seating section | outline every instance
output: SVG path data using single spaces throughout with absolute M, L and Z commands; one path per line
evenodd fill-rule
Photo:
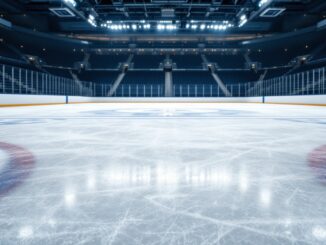
M 248 82 L 253 82 L 258 80 L 262 72 L 257 72 L 249 70 L 241 70 L 239 71 L 217 71 L 217 73 L 223 82 L 224 82 L 228 84 L 234 84 Z
M 163 71 L 128 71 L 122 82 L 113 96 L 141 97 L 145 96 L 150 97 L 154 97 L 163 96 L 164 88 L 164 82 L 165 76 Z
M 326 47 L 325 47 L 321 50 L 319 51 L 321 52 L 317 52 L 319 53 L 314 56 L 316 57 L 313 57 L 313 60 L 324 60 L 325 62 L 326 58 Z
M 46 71 L 48 71 L 50 74 L 63 77 L 71 79 L 72 77 L 70 73 L 70 70 L 68 69 L 52 68 L 47 68 Z
M 175 85 L 194 84 L 216 84 L 216 83 L 209 71 L 174 71 L 172 74 L 173 81 Z
M 209 71 L 173 71 L 172 75 L 174 87 L 174 96 L 179 97 L 195 97 L 216 96 L 220 92 L 214 79 Z
M 19 80 L 20 68 L 29 69 L 32 75 L 46 72 L 64 78 L 72 79 L 71 69 L 78 76 L 79 80 L 87 82 L 92 95 L 101 96 L 107 96 L 114 82 L 122 71 L 118 65 L 127 61 L 131 53 L 119 54 L 102 54 L 91 52 L 89 59 L 90 66 L 81 71 L 74 67 L 74 63 L 83 61 L 89 51 L 79 49 L 63 50 L 58 53 L 58 49 L 44 48 L 40 47 L 31 49 L 27 46 L 14 48 L 9 46 L 4 42 L 0 42 L 0 63 L 6 65 L 6 83 L 9 87 L 4 92 L 14 92 L 11 90 L 27 93 L 33 93 L 34 84 L 26 84 L 23 90 L 17 81 L 12 88 L 10 77 L 12 73 L 12 66 L 14 66 L 14 78 Z M 230 53 L 222 52 L 214 54 L 205 54 L 208 61 L 217 63 L 218 67 L 216 72 L 233 96 L 245 96 L 251 85 L 246 83 L 258 81 L 261 75 L 268 69 L 264 80 L 282 76 L 288 73 L 292 74 L 326 66 L 326 48 L 322 49 L 307 63 L 293 69 L 294 65 L 291 61 L 296 57 L 311 52 L 312 48 L 296 50 L 293 46 L 292 49 L 272 50 L 252 49 L 248 55 L 253 62 L 262 62 L 262 69 L 257 71 L 245 69 L 246 60 L 243 52 Z M 168 55 L 174 64 L 172 73 L 173 85 L 173 95 L 177 97 L 226 96 L 220 88 L 209 71 L 203 69 L 203 61 L 200 54 L 180 54 L 174 55 Z M 132 59 L 133 66 L 130 66 L 122 82 L 117 89 L 114 96 L 147 96 L 151 97 L 164 96 L 164 85 L 165 73 L 160 65 L 167 56 L 162 54 L 136 53 Z M 36 60 L 26 60 L 23 55 L 39 56 L 43 63 Z M 316 77 L 321 75 L 323 71 L 316 71 Z M 38 84 L 37 89 L 41 89 L 42 84 Z M 57 91 L 48 91 L 45 93 L 54 93 Z
M 12 50 L 9 46 L 2 42 L 0 42 L 0 56 L 5 57 L 10 59 L 21 60 L 21 56 Z
M 1 64 L 10 65 L 30 69 L 32 69 L 36 68 L 32 66 L 28 64 L 28 63 L 20 54 L 16 52 L 9 46 L 5 43 L 4 42 L 0 42 L 0 60 Z
M 174 64 L 175 62 L 178 69 L 200 69 L 202 68 L 202 64 L 203 62 L 200 55 L 171 55 L 170 58 Z
M 126 75 L 123 80 L 123 83 L 126 84 L 163 84 L 165 76 L 163 71 L 128 71 L 126 74 Z
M 133 64 L 135 69 L 155 69 L 159 68 L 160 63 L 163 63 L 165 57 L 162 55 L 135 55 L 132 61 Z
M 52 50 L 48 49 L 45 51 L 41 50 L 34 53 L 32 54 L 38 56 L 44 62 L 48 65 L 69 68 L 73 68 L 75 62 L 80 62 L 84 59 L 85 53 L 79 50 L 77 51 L 72 50 L 70 51 L 65 51 L 58 53 L 58 51 L 56 50 Z
M 102 83 L 113 84 L 119 73 L 119 71 L 83 71 L 79 73 L 77 73 L 78 78 L 83 81 L 88 81 L 98 83 Z
M 122 63 L 127 61 L 129 55 L 117 54 L 104 55 L 100 55 L 92 53 L 89 60 L 90 65 L 92 69 L 118 69 L 119 63 Z
M 308 64 L 303 65 L 300 67 L 294 70 L 290 73 L 306 72 L 304 71 L 315 69 L 322 68 L 326 66 L 326 61 L 322 61 L 324 62 L 312 62 Z
M 254 51 L 249 54 L 250 59 L 254 62 L 260 62 L 262 65 L 262 67 L 269 67 L 284 66 L 289 65 L 290 61 L 294 59 L 297 55 L 289 51 L 281 50 L 279 52 L 265 51 L 261 51 L 257 50 L 259 51 Z
M 264 78 L 265 80 L 281 76 L 285 74 L 289 71 L 289 68 L 277 68 L 275 69 L 269 69 L 267 73 L 266 74 L 265 78 Z
M 245 66 L 245 60 L 243 54 L 239 53 L 240 54 L 228 54 L 222 55 L 224 54 L 214 55 L 206 55 L 207 60 L 210 62 L 212 62 L 217 63 L 220 68 L 229 69 L 243 69 Z

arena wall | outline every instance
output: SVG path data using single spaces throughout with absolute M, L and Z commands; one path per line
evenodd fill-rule
M 138 97 L 133 98 L 125 97 L 95 97 L 67 96 L 38 95 L 24 95 L 4 94 L 0 94 L 0 106 L 36 105 L 52 104 L 79 103 L 125 103 L 129 102 L 138 103 L 205 103 L 258 103 L 281 104 L 315 105 L 326 105 L 326 95 L 300 96 L 278 96 L 256 97 L 252 97 L 212 98 L 184 98 L 171 97 L 167 98 L 163 97 L 150 98 L 146 97 L 142 98 Z

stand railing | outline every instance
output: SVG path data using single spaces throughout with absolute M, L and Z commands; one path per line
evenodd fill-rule
M 246 92 L 246 96 L 271 96 L 294 95 L 311 95 L 326 94 L 326 86 L 325 67 L 313 69 L 297 73 L 261 81 L 262 82 L 256 82 L 255 85 Z
M 56 95 L 71 95 L 90 96 L 94 96 L 94 83 L 90 82 L 82 82 L 81 86 L 72 79 L 70 79 L 41 72 L 33 70 L 21 68 L 16 67 L 7 65 L 0 65 L 0 93 L 7 94 L 21 94 Z
M 82 82 L 33 70 L 16 67 L 8 65 L 0 65 L 0 93 L 7 94 L 24 94 L 57 95 L 90 96 L 107 97 L 111 88 L 110 84 L 106 83 Z M 289 95 L 311 95 L 326 94 L 326 86 L 325 67 L 323 67 L 302 72 L 260 81 L 231 84 L 226 84 L 226 88 L 231 92 L 232 97 L 276 96 Z M 154 81 L 150 84 L 144 84 L 138 83 L 126 84 L 122 81 L 121 85 L 117 89 L 113 96 L 118 97 L 164 97 L 164 83 Z M 178 97 L 226 97 L 217 84 L 208 84 L 203 81 L 202 83 L 194 84 L 189 83 L 185 80 L 184 84 L 175 84 L 173 87 L 173 96 Z

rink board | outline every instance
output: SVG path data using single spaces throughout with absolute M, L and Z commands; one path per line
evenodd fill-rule
M 326 105 L 326 95 L 289 96 L 277 96 L 255 97 L 241 97 L 219 98 L 209 98 L 187 97 L 178 98 L 174 97 L 158 97 L 154 98 L 144 97 L 145 98 L 137 97 L 110 97 L 105 98 L 97 97 L 65 96 L 43 95 L 24 95 L 2 94 L 0 96 L 0 106 L 15 106 L 38 105 L 63 104 L 70 103 L 130 103 L 128 102 L 137 103 L 264 103 L 287 104 L 310 105 Z

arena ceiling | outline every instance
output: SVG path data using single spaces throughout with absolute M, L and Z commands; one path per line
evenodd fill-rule
M 17 26 L 40 32 L 53 33 L 77 38 L 85 40 L 109 40 L 113 38 L 127 40 L 130 36 L 135 39 L 144 38 L 150 42 L 151 38 L 166 40 L 164 39 L 183 40 L 198 38 L 198 40 L 207 38 L 219 40 L 224 38 L 228 40 L 244 40 L 284 33 L 288 33 L 313 26 L 315 26 L 326 18 L 326 0 L 321 0 L 1 0 L 0 5 L 1 18 Z

